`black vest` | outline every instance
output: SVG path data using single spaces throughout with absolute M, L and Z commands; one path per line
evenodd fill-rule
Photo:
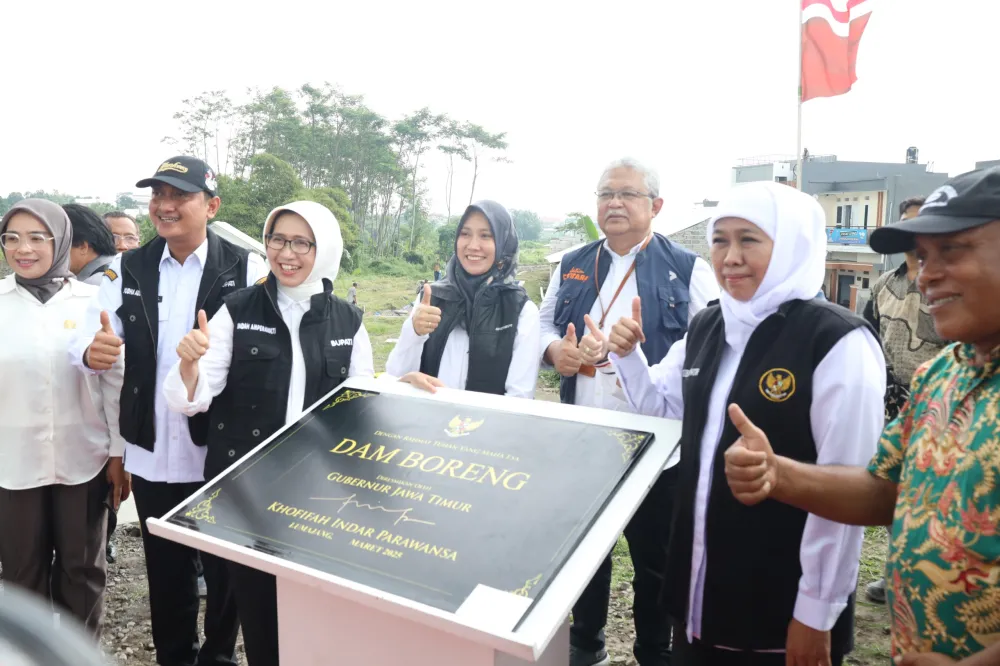
M 274 275 L 270 273 L 266 282 L 226 297 L 225 302 L 234 323 L 232 358 L 225 389 L 213 400 L 205 470 L 205 479 L 214 477 L 285 425 L 292 369 L 292 346 L 290 333 L 277 306 L 277 285 Z M 349 376 L 354 338 L 363 323 L 360 310 L 332 294 L 332 283 L 324 279 L 325 292 L 312 296 L 309 311 L 303 314 L 298 335 L 307 374 L 303 410 L 326 396 Z
M 156 387 L 159 308 L 159 268 L 166 242 L 159 237 L 141 247 L 124 253 L 122 257 L 122 305 L 117 311 L 125 333 L 125 368 L 120 404 L 120 431 L 125 440 L 150 451 L 155 447 L 155 391 Z M 248 251 L 222 239 L 209 229 L 207 233 L 208 247 L 205 264 L 193 315 L 196 323 L 198 310 L 204 309 L 209 320 L 221 306 L 225 295 L 246 287 Z M 209 414 L 200 414 L 188 420 L 191 438 L 199 446 L 205 446 Z M 168 352 L 176 358 L 175 349 Z
M 469 336 L 468 372 L 465 390 L 501 395 L 505 395 L 506 381 L 512 359 L 520 312 L 528 298 L 524 290 L 504 287 L 486 287 L 476 295 L 473 320 Z M 437 377 L 447 340 L 453 330 L 465 316 L 464 298 L 455 287 L 449 286 L 443 288 L 435 285 L 432 291 L 431 305 L 442 309 L 442 318 L 438 327 L 429 336 L 423 348 L 420 372 Z
M 700 639 L 707 644 L 751 650 L 781 649 L 786 646 L 787 628 L 793 616 L 801 573 L 800 548 L 807 512 L 770 499 L 752 508 L 737 502 L 729 487 L 724 472 L 724 453 L 740 435 L 727 417 L 715 455 L 706 516 L 706 570 Z M 754 330 L 741 359 L 727 403 L 738 403 L 752 422 L 765 431 L 776 454 L 813 464 L 818 456 L 811 430 L 812 379 L 815 368 L 841 338 L 868 323 L 841 307 L 822 300 L 788 302 Z M 716 302 L 697 314 L 688 331 L 683 384 L 684 409 L 678 482 L 664 590 L 666 606 L 677 621 L 687 621 L 696 491 L 699 476 L 701 440 L 707 417 L 707 408 L 725 344 L 725 332 L 721 308 Z M 854 595 L 830 633 L 833 653 L 844 655 L 853 648 Z

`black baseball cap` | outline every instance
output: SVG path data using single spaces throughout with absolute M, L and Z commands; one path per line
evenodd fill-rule
M 189 156 L 174 156 L 160 164 L 153 176 L 141 180 L 136 183 L 137 188 L 151 187 L 154 183 L 161 182 L 172 186 L 182 191 L 191 193 L 205 191 L 213 196 L 217 195 L 217 185 L 215 173 L 205 162 L 197 158 Z
M 1000 166 L 968 172 L 957 176 L 932 192 L 927 198 L 917 216 L 888 226 L 878 228 L 871 233 L 869 243 L 872 249 L 881 254 L 894 254 L 912 250 L 915 246 L 916 235 L 950 234 L 975 228 L 1000 219 Z

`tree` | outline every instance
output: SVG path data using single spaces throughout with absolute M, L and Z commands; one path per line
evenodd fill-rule
M 415 113 L 405 118 L 394 126 L 394 132 L 401 150 L 400 155 L 404 160 L 404 155 L 412 159 L 411 176 L 412 181 L 410 238 L 408 248 L 412 252 L 415 248 L 415 234 L 417 227 L 417 212 L 419 208 L 416 195 L 419 164 L 421 156 L 427 149 L 429 144 L 435 139 L 441 125 L 445 120 L 443 116 L 434 116 L 428 108 L 424 107 Z
M 192 99 L 186 99 L 182 101 L 184 108 L 172 117 L 180 123 L 181 137 L 164 137 L 163 142 L 173 145 L 188 154 L 198 157 L 215 168 L 220 173 L 227 173 L 231 132 L 231 121 L 234 115 L 233 104 L 224 91 L 207 91 Z M 222 158 L 227 158 L 224 165 Z
M 444 124 L 439 133 L 439 138 L 443 141 L 437 148 L 447 156 L 448 160 L 447 174 L 445 184 L 445 200 L 447 215 L 447 219 L 451 219 L 454 178 L 454 160 L 456 156 L 465 161 L 472 161 L 466 147 L 463 142 L 463 135 L 461 126 L 453 120 L 449 120 Z
M 467 122 L 462 129 L 463 144 L 467 147 L 467 153 L 471 155 L 473 170 L 472 182 L 470 192 L 469 205 L 472 204 L 480 168 L 480 161 L 487 159 L 492 151 L 501 151 L 506 149 L 508 145 L 505 140 L 506 133 L 491 134 L 480 126 Z M 494 156 L 492 161 L 501 162 L 510 162 L 505 156 Z
M 556 230 L 562 233 L 574 233 L 592 241 L 599 239 L 599 234 L 596 226 L 590 217 L 581 213 L 571 213 L 567 218 Z
M 513 209 L 510 212 L 514 222 L 518 238 L 523 241 L 531 241 L 536 240 L 540 237 L 542 230 L 542 222 L 537 214 L 531 211 Z
M 117 195 L 115 204 L 118 210 L 127 210 L 140 208 L 140 206 L 136 200 L 132 197 L 130 193 L 125 192 Z

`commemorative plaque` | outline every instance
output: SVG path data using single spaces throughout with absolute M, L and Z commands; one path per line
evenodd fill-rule
M 479 584 L 535 600 L 540 596 L 654 437 L 648 433 L 343 387 L 172 514 L 168 522 L 450 612 L 456 611 Z

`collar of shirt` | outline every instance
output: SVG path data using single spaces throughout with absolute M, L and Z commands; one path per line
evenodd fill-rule
M 607 240 L 604 240 L 603 247 L 611 256 L 613 260 L 633 260 L 646 241 L 646 238 L 642 238 L 644 239 L 631 248 L 627 254 L 623 255 L 619 255 L 610 248 Z
M 191 256 L 195 257 L 198 259 L 200 267 L 204 267 L 206 263 L 208 248 L 208 241 L 206 236 L 205 240 L 198 246 Z M 164 262 L 172 260 L 179 265 L 181 265 L 171 256 L 168 243 L 164 248 L 161 258 L 160 265 L 162 266 Z
M 997 374 L 1000 370 L 1000 345 L 992 349 L 984 365 L 981 366 L 976 363 L 976 352 L 974 346 L 970 344 L 957 344 L 954 353 L 954 357 L 959 364 L 971 367 L 976 369 L 978 373 L 986 377 Z
M 311 305 L 311 298 L 303 301 L 296 301 L 291 298 L 281 291 L 277 291 L 278 297 L 277 305 L 280 311 L 285 311 L 295 307 L 303 312 L 309 311 Z

